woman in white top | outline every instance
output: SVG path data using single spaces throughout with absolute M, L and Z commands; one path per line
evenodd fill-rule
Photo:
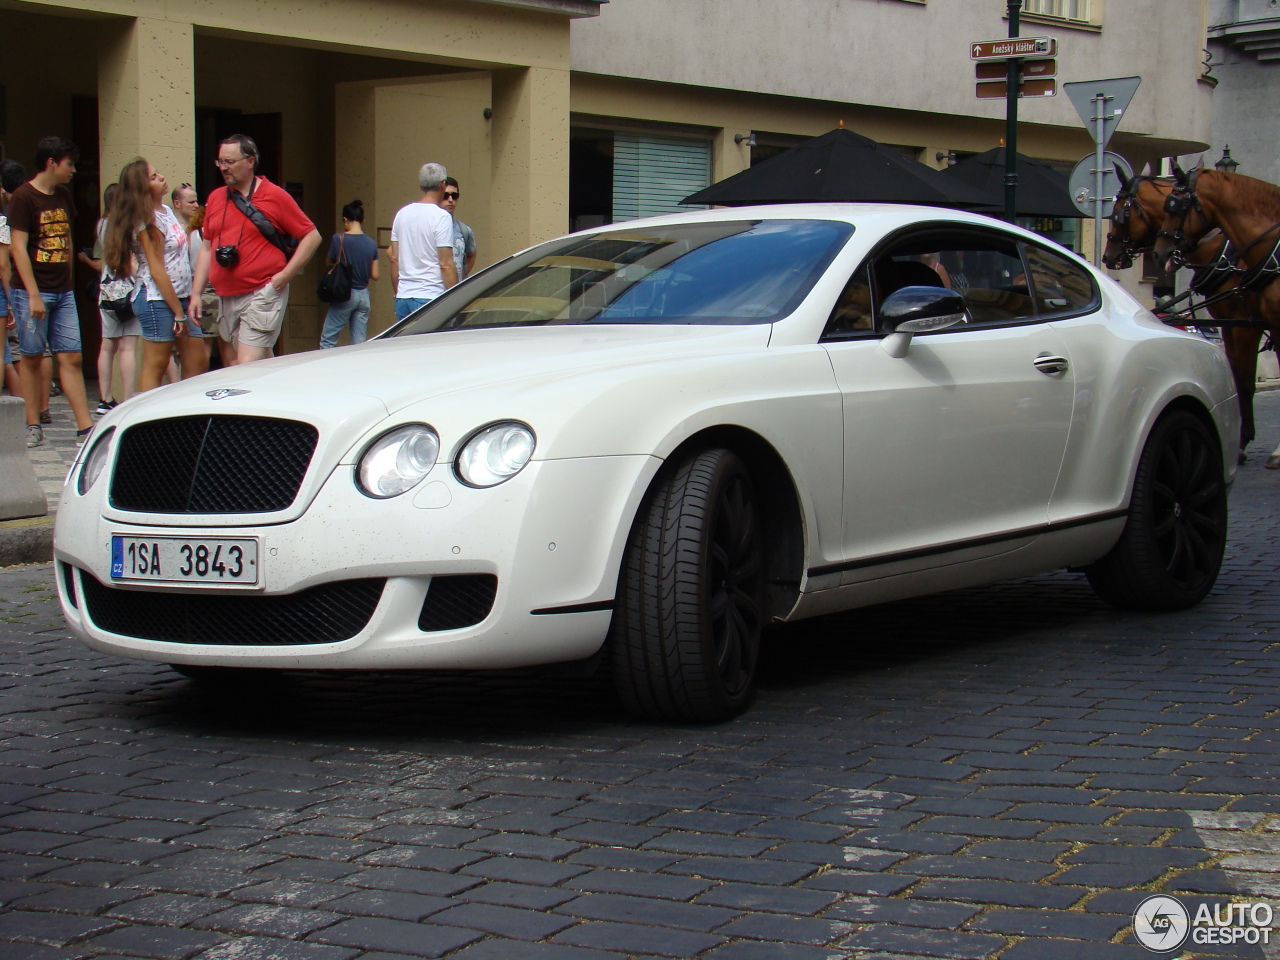
M 173 211 L 163 201 L 168 191 L 167 181 L 144 159 L 139 157 L 124 167 L 119 178 L 120 191 L 106 233 L 106 262 L 118 276 L 136 276 L 134 310 L 140 324 L 144 343 L 139 392 L 160 386 L 170 359 L 172 342 L 176 339 L 186 368 L 188 350 L 202 351 L 203 343 L 189 341 L 186 313 L 192 282 L 187 235 Z M 193 351 L 190 361 L 198 365 L 198 358 Z M 138 268 L 131 272 L 130 255 Z

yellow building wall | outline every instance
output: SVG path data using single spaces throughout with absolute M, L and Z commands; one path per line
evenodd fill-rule
M 462 194 L 459 211 L 462 220 L 472 227 L 481 246 L 489 228 L 489 128 L 484 113 L 490 102 L 490 79 L 483 72 L 395 80 L 339 83 L 335 95 L 336 113 L 342 117 L 341 134 L 337 139 L 333 221 L 320 226 L 326 251 L 331 235 L 341 229 L 340 209 L 355 198 L 363 201 L 366 214 L 364 231 L 378 241 L 381 279 L 371 284 L 370 336 L 394 323 L 394 294 L 387 252 L 392 222 L 398 209 L 420 197 L 416 174 L 424 162 L 440 162 L 460 184 Z

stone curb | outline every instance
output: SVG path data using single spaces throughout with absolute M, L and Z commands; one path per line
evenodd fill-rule
M 0 522 L 0 567 L 51 561 L 55 515 L 41 517 Z

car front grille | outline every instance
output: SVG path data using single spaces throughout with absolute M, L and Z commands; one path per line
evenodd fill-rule
M 309 423 L 277 418 L 205 415 L 157 420 L 134 425 L 123 432 L 109 492 L 112 506 L 127 511 L 173 514 L 238 514 L 275 512 L 289 507 L 297 494 L 317 444 L 318 431 Z
M 82 569 L 80 576 L 87 616 L 102 630 L 138 639 L 193 644 L 264 646 L 309 645 L 341 642 L 355 636 L 369 623 L 382 594 L 386 578 L 358 579 L 322 584 L 292 595 L 252 596 L 210 592 L 163 593 L 108 587 Z
M 488 616 L 496 595 L 497 577 L 486 574 L 436 576 L 431 579 L 418 622 L 419 629 L 428 632 L 462 628 L 480 623 Z

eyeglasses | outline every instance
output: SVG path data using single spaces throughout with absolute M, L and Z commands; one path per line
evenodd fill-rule
M 453 200 L 457 200 L 461 194 L 458 192 L 448 192 L 446 191 L 443 195 L 446 200 L 452 199 Z
M 242 155 L 241 157 L 232 159 L 225 159 L 219 158 L 214 161 L 214 165 L 219 168 L 222 169 L 228 168 L 241 161 L 250 158 Z

